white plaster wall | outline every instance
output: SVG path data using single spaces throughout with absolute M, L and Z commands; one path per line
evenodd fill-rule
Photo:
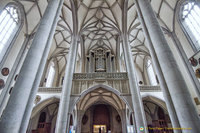
M 51 98 L 54 97 L 59 98 L 60 100 L 61 94 L 62 93 L 37 93 L 37 95 L 41 96 L 41 98 L 40 102 L 39 102 L 36 104 L 34 104 L 34 107 L 39 104 L 46 100 Z
M 142 97 L 143 98 L 148 96 L 152 96 L 161 100 L 165 101 L 163 94 L 163 92 L 140 92 L 140 93 Z
M 197 94 L 195 90 L 195 87 L 192 80 L 194 79 L 191 79 L 187 71 L 187 69 L 185 65 L 184 64 L 183 60 L 176 47 L 174 43 L 170 37 L 169 36 L 165 36 L 167 39 L 169 45 L 173 53 L 177 63 L 180 69 L 181 73 L 182 74 L 186 84 L 192 97 L 192 98 L 197 97 Z M 193 99 L 193 103 L 195 106 L 195 103 Z M 200 108 L 197 109 L 200 110 Z M 189 51 L 188 54 L 190 53 Z
M 11 48 L 6 60 L 5 61 L 5 62 L 2 67 L 2 68 L 6 67 L 9 68 L 10 73 L 13 66 L 17 56 L 23 43 L 24 39 L 24 33 L 22 32 L 20 32 L 16 40 L 16 41 Z M 6 81 L 9 75 L 7 76 L 3 76 L 0 72 L 0 78 L 4 80 L 5 84 L 6 82 Z M 25 29 L 25 26 L 23 26 L 22 31 Z
M 113 129 L 111 129 L 111 132 L 116 133 L 122 133 L 122 123 L 125 121 L 122 121 L 122 119 L 120 115 L 121 121 L 122 122 L 118 122 L 116 119 L 117 114 L 118 116 L 118 112 L 112 107 L 111 106 L 112 110 L 112 114 L 111 118 L 113 123 Z M 112 126 L 111 125 L 111 127 L 112 127 Z
M 181 45 L 183 48 L 188 58 L 190 58 L 194 53 L 193 49 L 192 49 L 191 45 L 185 35 L 180 25 L 179 24 L 178 20 L 177 19 L 176 17 L 176 21 L 174 23 L 175 30 L 174 30 L 181 44 Z
M 93 120 L 92 119 L 90 114 L 90 110 L 87 110 L 85 113 L 86 116 L 87 114 L 88 118 L 88 119 L 85 125 L 82 124 L 82 120 L 81 123 L 81 133 L 89 133 L 90 131 L 90 125 Z

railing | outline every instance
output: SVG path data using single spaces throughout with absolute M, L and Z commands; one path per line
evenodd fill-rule
M 160 92 L 161 90 L 160 86 L 155 86 L 143 85 L 144 86 L 140 86 L 140 91 L 143 92 Z
M 35 133 L 33 132 L 38 133 L 36 132 L 41 133 L 49 133 L 51 130 L 51 123 L 39 123 L 38 125 L 38 129 L 37 130 L 33 130 L 32 133 Z
M 75 73 L 73 76 L 72 90 L 71 93 L 74 94 L 79 94 L 91 87 L 100 84 L 109 86 L 116 89 L 123 94 L 130 94 L 130 88 L 129 86 L 127 73 Z M 62 89 L 62 87 L 54 87 L 48 88 L 44 87 L 40 87 L 38 92 L 42 92 L 47 93 L 45 92 L 52 93 L 61 93 Z M 141 92 L 157 92 L 161 91 L 160 86 L 140 86 Z
M 118 90 L 119 92 L 129 94 L 130 92 L 128 81 L 128 77 L 127 73 L 105 73 L 101 72 L 103 73 L 75 73 L 73 76 L 73 81 L 72 88 L 73 88 L 71 93 L 74 94 L 79 94 L 91 87 L 95 86 L 100 84 L 109 86 Z
M 47 93 L 45 92 L 52 93 L 61 93 L 62 89 L 62 87 L 39 87 L 39 92 L 42 92 Z M 139 86 L 142 93 L 143 92 L 161 92 L 161 90 L 160 86 Z
M 107 79 L 122 80 L 128 80 L 128 76 L 127 73 L 105 73 L 101 72 L 103 73 L 75 73 L 73 76 L 73 80 L 93 80 L 104 79 L 102 80 L 106 79 L 109 80 Z
M 42 92 L 47 93 L 45 92 L 52 93 L 61 93 L 62 89 L 62 87 L 39 87 L 39 88 L 38 92 Z

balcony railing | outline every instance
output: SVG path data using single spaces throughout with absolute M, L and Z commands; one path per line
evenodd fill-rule
M 47 93 L 45 92 L 52 93 L 61 93 L 62 89 L 62 87 L 39 87 L 39 88 L 38 92 Z
M 73 81 L 72 88 L 73 88 L 71 93 L 74 94 L 79 94 L 84 91 L 91 87 L 95 86 L 100 84 L 109 86 L 118 90 L 119 92 L 129 94 L 130 92 L 128 81 L 128 78 L 127 73 L 105 73 L 101 72 L 103 73 L 75 73 L 73 77 Z
M 101 84 L 109 86 L 116 89 L 123 94 L 130 94 L 130 88 L 129 86 L 127 73 L 76 73 L 73 75 L 72 92 L 70 93 L 75 94 L 79 94 L 91 87 L 97 85 Z M 39 92 L 46 93 L 61 93 L 62 89 L 62 87 L 52 87 L 48 88 L 44 87 L 40 87 L 39 90 Z M 160 86 L 140 86 L 141 92 L 157 92 L 161 91 L 160 88 Z
M 39 87 L 39 92 L 42 92 L 47 93 L 45 92 L 52 93 L 61 93 L 62 89 L 62 87 Z M 161 92 L 161 90 L 160 86 L 149 86 L 143 85 L 145 86 L 139 86 L 142 93 L 143 92 Z
M 140 86 L 140 91 L 143 92 L 160 92 L 161 90 L 160 86 L 154 86 L 146 85 L 142 85 L 144 86 Z
M 128 78 L 127 73 L 75 73 L 73 76 L 73 80 L 96 80 L 100 79 L 107 80 L 111 79 L 118 80 L 128 80 Z

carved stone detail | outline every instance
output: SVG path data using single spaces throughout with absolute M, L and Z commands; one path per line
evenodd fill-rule
M 100 72 L 102 73 L 76 73 L 73 75 L 73 79 L 72 88 L 71 94 L 79 94 L 91 87 L 99 84 L 106 85 L 111 87 L 119 91 L 120 93 L 125 94 L 130 94 L 130 90 L 127 73 L 104 73 Z M 48 88 L 44 87 L 39 87 L 39 92 L 57 93 L 61 93 L 62 89 L 61 87 L 54 87 Z M 141 92 L 161 92 L 160 86 L 140 86 Z

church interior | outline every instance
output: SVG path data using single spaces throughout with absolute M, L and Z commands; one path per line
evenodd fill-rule
M 0 133 L 200 133 L 200 11 L 200 0 L 0 0 Z

